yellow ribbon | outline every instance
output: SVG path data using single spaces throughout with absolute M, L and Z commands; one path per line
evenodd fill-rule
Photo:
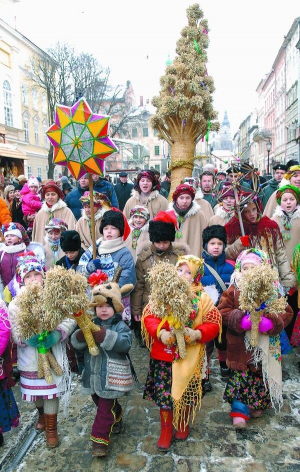
M 181 322 L 179 321 L 171 314 L 172 315 L 167 315 L 160 323 L 157 329 L 157 337 L 159 337 L 159 334 L 161 329 L 165 322 L 168 322 L 170 327 L 174 327 L 176 329 L 180 329 L 181 325 Z

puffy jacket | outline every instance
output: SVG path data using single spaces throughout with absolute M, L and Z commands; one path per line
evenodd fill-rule
M 9 344 L 10 336 L 10 324 L 8 320 L 8 315 L 5 304 L 1 299 L 0 304 L 0 357 L 5 357 L 4 354 L 5 350 L 6 351 Z M 6 378 L 7 374 L 5 368 L 8 367 L 4 364 L 3 363 L 3 367 L 2 374 L 0 370 L 0 379 Z
M 13 279 L 18 261 L 19 255 L 26 250 L 26 245 L 23 243 L 21 243 L 16 246 L 8 246 L 8 248 L 15 248 L 17 252 L 10 253 L 12 252 L 6 252 L 6 247 L 5 245 L 4 250 L 0 251 L 0 274 L 2 281 L 4 287 Z
M 228 289 L 231 276 L 234 270 L 234 265 L 226 261 L 225 250 L 220 256 L 216 257 L 211 255 L 205 251 L 203 251 L 202 256 L 206 264 L 214 269 L 218 274 Z M 223 292 L 223 290 L 219 283 L 213 275 L 205 265 L 204 267 L 204 274 L 201 280 L 202 285 L 205 286 L 211 285 L 215 285 L 219 293 L 219 298 Z
M 22 199 L 22 210 L 24 215 L 28 215 L 33 214 L 39 211 L 42 206 L 42 204 L 40 196 L 36 194 L 32 194 L 26 183 L 23 187 L 20 193 L 22 196 L 21 201 Z
M 12 221 L 12 219 L 9 208 L 8 208 L 4 199 L 0 197 L 0 224 L 1 226 L 7 223 L 13 222 Z
M 84 189 L 79 186 L 79 187 L 73 190 L 66 196 L 65 201 L 65 202 L 70 209 L 73 213 L 77 221 L 81 216 L 81 210 L 83 207 L 82 202 L 81 204 L 80 198 L 83 196 L 84 192 L 88 191 L 88 188 L 84 188 Z

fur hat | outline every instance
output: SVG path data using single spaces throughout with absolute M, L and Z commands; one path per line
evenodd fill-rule
M 45 194 L 48 192 L 56 192 L 59 197 L 59 198 L 63 200 L 65 197 L 64 193 L 62 191 L 57 185 L 55 182 L 50 180 L 51 181 L 47 181 L 42 187 L 42 198 L 45 199 Z
M 62 233 L 68 229 L 68 225 L 62 219 L 58 218 L 52 218 L 45 227 L 45 231 L 47 232 L 52 230 L 55 229 L 59 229 L 61 232 Z
M 164 241 L 168 241 L 172 242 L 175 240 L 176 230 L 178 226 L 176 216 L 174 211 L 160 211 L 149 223 L 149 238 L 152 243 L 157 242 Z
M 30 187 L 35 187 L 39 188 L 39 181 L 34 176 L 30 176 L 27 182 L 28 189 Z
M 113 308 L 116 313 L 121 313 L 124 311 L 124 307 L 122 303 L 122 294 L 130 292 L 134 288 L 133 284 L 126 284 L 120 288 L 117 282 L 109 282 L 95 286 L 91 291 L 92 299 L 89 307 L 103 306 L 106 302 Z
M 195 190 L 193 186 L 185 183 L 186 184 L 181 184 L 178 186 L 176 188 L 172 196 L 172 200 L 175 202 L 177 201 L 178 197 L 184 194 L 188 194 L 191 197 L 193 201 L 195 197 Z
M 100 233 L 103 234 L 103 230 L 106 226 L 111 225 L 116 227 L 120 232 L 120 236 L 122 236 L 124 241 L 126 240 L 130 233 L 130 228 L 126 219 L 124 215 L 121 211 L 116 208 L 113 207 L 112 209 L 105 212 L 102 218 L 100 226 Z
M 69 251 L 77 251 L 81 249 L 81 241 L 80 236 L 78 232 L 74 230 L 67 230 L 62 233 L 60 240 L 60 244 L 61 248 L 64 252 Z
M 203 246 L 205 246 L 211 239 L 216 238 L 222 241 L 226 247 L 227 241 L 227 236 L 226 231 L 224 227 L 220 225 L 213 225 L 204 229 L 202 235 Z
M 31 255 L 34 253 L 27 253 L 29 254 L 24 253 L 24 255 L 22 254 L 18 258 L 18 262 L 16 268 L 15 275 L 16 273 L 16 279 L 19 284 L 23 284 L 24 278 L 27 274 L 33 271 L 36 271 L 41 273 L 44 278 L 46 270 L 44 263 L 35 255 Z
M 30 243 L 30 240 L 27 233 L 25 229 L 21 224 L 13 222 L 9 223 L 6 223 L 6 224 L 2 226 L 2 232 L 4 236 L 9 234 L 14 235 L 22 239 L 22 243 L 23 241 L 27 247 Z

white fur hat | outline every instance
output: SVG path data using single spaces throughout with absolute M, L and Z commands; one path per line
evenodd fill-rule
M 29 177 L 29 178 L 27 182 L 27 186 L 30 187 L 34 186 L 35 187 L 39 188 L 39 181 L 33 176 Z

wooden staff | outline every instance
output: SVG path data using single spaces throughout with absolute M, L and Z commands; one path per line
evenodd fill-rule
M 90 199 L 91 219 L 91 229 L 92 237 L 93 255 L 93 259 L 96 259 L 96 245 L 95 226 L 95 222 L 94 207 L 93 188 L 93 182 L 92 175 L 93 174 L 89 173 L 89 185 Z

